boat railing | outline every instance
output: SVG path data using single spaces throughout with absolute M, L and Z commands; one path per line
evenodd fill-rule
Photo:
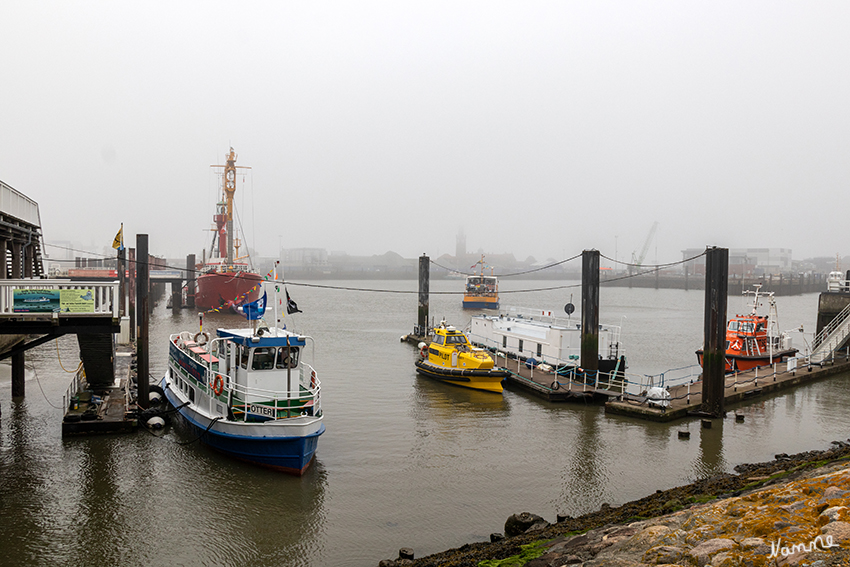
M 307 413 L 307 408 L 311 408 L 312 415 L 321 414 L 321 384 L 316 371 L 310 364 L 302 362 L 293 374 L 294 389 L 274 390 L 240 385 L 231 376 L 219 371 L 218 363 L 207 362 L 185 349 L 180 348 L 205 369 L 206 383 L 202 384 L 210 398 L 214 400 L 218 397 L 215 392 L 219 383 L 221 388 L 219 395 L 223 394 L 242 404 L 258 404 L 275 409 L 274 414 L 278 416 L 278 411 L 286 411 L 286 417 L 298 417 Z M 183 337 L 179 334 L 171 335 L 171 342 Z
M 321 384 L 315 369 L 308 364 L 302 363 L 298 369 L 296 389 L 286 390 L 273 390 L 244 386 L 231 381 L 229 388 L 233 393 L 233 399 L 245 404 L 260 403 L 270 408 L 274 408 L 276 416 L 278 411 L 286 411 L 286 417 L 295 417 L 307 415 L 308 408 L 312 408 L 312 415 L 317 415 L 321 410 Z

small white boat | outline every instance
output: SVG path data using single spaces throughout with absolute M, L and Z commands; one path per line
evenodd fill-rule
M 168 368 L 161 384 L 167 400 L 193 428 L 203 443 L 232 457 L 296 475 L 303 474 L 314 458 L 319 437 L 325 430 L 321 405 L 321 386 L 315 369 L 302 359 L 309 338 L 284 329 L 262 327 L 218 330 L 214 337 L 204 332 L 191 333 L 186 331 L 170 336 Z

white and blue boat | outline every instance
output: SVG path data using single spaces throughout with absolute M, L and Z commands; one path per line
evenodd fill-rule
M 255 322 L 254 328 L 234 329 L 218 329 L 214 338 L 202 331 L 194 334 L 186 331 L 170 336 L 168 368 L 162 382 L 162 389 L 168 401 L 192 427 L 203 443 L 234 458 L 300 476 L 313 461 L 319 437 L 325 430 L 321 406 L 321 385 L 315 369 L 302 359 L 310 337 L 279 328 L 258 327 Z M 265 304 L 265 296 L 256 302 Z

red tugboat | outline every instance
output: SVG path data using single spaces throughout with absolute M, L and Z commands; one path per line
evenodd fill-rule
M 257 300 L 260 295 L 262 277 L 253 270 L 245 259 L 238 256 L 239 240 L 235 236 L 233 220 L 233 199 L 236 189 L 236 168 L 251 169 L 246 166 L 235 166 L 237 156 L 231 147 L 225 165 L 211 167 L 223 167 L 222 200 L 216 204 L 216 213 L 213 218 L 215 228 L 209 257 L 199 269 L 195 299 L 195 306 L 204 310 L 234 308 L 241 304 Z
M 773 293 L 760 293 L 760 285 L 755 285 L 755 291 L 747 290 L 744 295 L 753 295 L 752 312 L 746 315 L 737 315 L 728 321 L 726 332 L 726 373 L 750 370 L 757 367 L 770 365 L 796 354 L 797 349 L 792 348 L 790 334 L 778 332 L 777 312 Z M 769 301 L 769 315 L 765 316 L 758 315 L 759 299 L 766 295 Z M 703 349 L 696 351 L 699 364 L 703 365 Z

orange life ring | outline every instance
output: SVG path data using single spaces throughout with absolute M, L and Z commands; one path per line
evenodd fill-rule
M 424 345 L 420 350 L 420 356 L 423 358 L 427 358 L 429 349 L 428 345 Z
M 213 388 L 212 388 L 214 395 L 219 396 L 223 392 L 224 386 L 224 381 L 221 375 L 217 375 L 214 381 Z

